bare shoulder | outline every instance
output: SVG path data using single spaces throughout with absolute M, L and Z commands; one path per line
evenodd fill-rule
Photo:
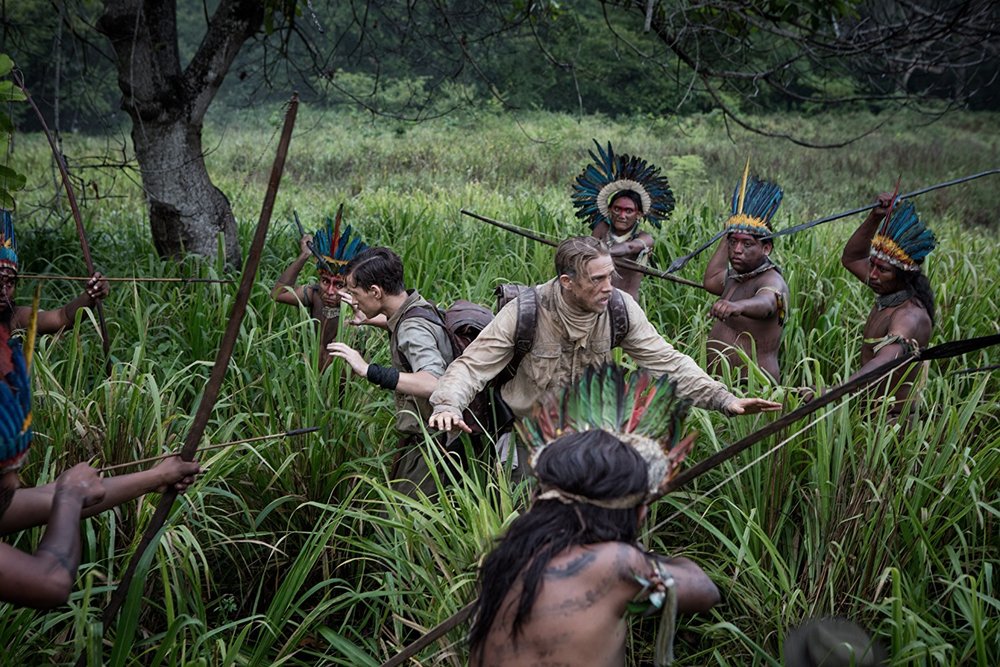
M 892 335 L 897 335 L 907 339 L 916 339 L 921 345 L 925 345 L 929 340 L 932 325 L 929 313 L 912 299 L 894 310 L 890 318 L 888 333 Z

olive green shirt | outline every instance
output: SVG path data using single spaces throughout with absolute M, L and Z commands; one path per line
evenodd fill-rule
M 390 347 L 393 367 L 402 372 L 415 373 L 423 370 L 440 379 L 453 358 L 450 340 L 444 328 L 419 316 L 412 316 L 404 320 L 402 315 L 415 306 L 431 306 L 416 290 L 410 290 L 404 303 L 387 321 L 390 333 Z M 405 434 L 421 433 L 421 423 L 425 423 L 431 413 L 431 406 L 428 400 L 396 391 L 395 395 L 396 415 L 396 430 Z

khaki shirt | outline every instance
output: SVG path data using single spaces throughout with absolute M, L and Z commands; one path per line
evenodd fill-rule
M 610 312 L 606 311 L 597 317 L 593 333 L 584 347 L 575 348 L 554 308 L 554 290 L 561 289 L 556 278 L 538 287 L 539 304 L 536 331 L 533 346 L 518 367 L 515 377 L 501 388 L 501 396 L 517 416 L 528 416 L 534 403 L 547 391 L 567 386 L 580 377 L 585 369 L 611 360 Z M 656 377 L 666 374 L 676 383 L 679 396 L 691 400 L 695 406 L 722 411 L 735 398 L 723 384 L 711 378 L 691 359 L 668 344 L 649 322 L 644 312 L 630 295 L 622 292 L 629 319 L 629 329 L 620 346 L 641 367 Z M 513 356 L 517 311 L 517 299 L 506 305 L 442 376 L 430 400 L 436 412 L 447 411 L 459 414 L 480 390 L 507 365 Z
M 390 347 L 393 367 L 402 372 L 414 373 L 425 371 L 438 378 L 444 374 L 447 367 L 453 360 L 451 343 L 444 328 L 419 316 L 413 316 L 400 323 L 404 313 L 416 306 L 431 306 L 414 290 L 410 290 L 404 303 L 387 321 L 390 333 Z M 395 393 L 396 417 L 396 430 L 405 434 L 421 433 L 421 423 L 426 423 L 432 410 L 428 399 L 397 392 Z

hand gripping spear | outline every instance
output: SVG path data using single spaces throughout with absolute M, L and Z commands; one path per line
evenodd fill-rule
M 257 227 L 250 247 L 237 294 L 215 361 L 196 414 L 180 454 L 182 460 L 191 461 L 198 447 L 215 404 L 225 375 L 242 322 L 261 258 L 262 251 L 284 166 L 297 113 L 298 96 L 295 92 L 289 102 L 279 143 Z M 176 493 L 171 487 L 163 494 L 152 519 L 108 604 L 103 611 L 102 619 L 105 629 L 114 620 L 128 593 L 138 565 L 153 542 L 157 539 L 176 498 Z M 82 654 L 78 666 L 86 662 L 86 656 Z
M 83 225 L 82 218 L 71 182 L 65 160 L 52 135 L 40 110 L 35 103 L 26 87 L 19 71 L 15 70 L 13 76 L 15 83 L 22 91 L 37 117 L 50 146 L 61 177 L 76 226 L 83 256 L 88 273 L 92 276 L 95 270 L 85 229 Z M 110 377 L 111 371 L 110 342 L 104 314 L 102 300 L 96 300 L 95 307 L 99 325 L 105 359 L 106 372 Z
M 854 215 L 871 210 L 878 205 L 874 203 L 865 206 L 838 213 L 778 231 L 765 238 L 771 239 L 796 233 L 815 226 Z M 910 198 L 936 190 L 967 182 L 991 175 L 1000 173 L 1000 168 L 994 168 L 979 173 L 929 186 L 904 194 L 897 198 L 901 199 Z M 717 233 L 706 242 L 688 254 L 673 260 L 665 273 L 671 274 L 681 269 L 693 258 L 711 246 L 725 234 L 725 228 Z
M 829 390 L 819 397 L 759 429 L 679 474 L 663 486 L 654 500 L 679 489 L 705 473 L 765 438 L 802 419 L 832 402 L 877 382 L 895 369 L 912 362 L 950 358 L 1000 343 L 1000 333 L 982 337 L 953 341 L 922 350 L 915 349 Z M 380 667 L 399 667 L 412 657 L 468 619 L 475 609 L 475 600 L 466 605 L 406 647 L 402 651 L 383 663 Z
M 669 275 L 669 271 L 665 272 L 650 268 L 623 257 L 614 257 L 615 264 L 627 269 L 648 275 L 665 279 L 677 283 L 704 289 L 701 284 L 675 276 Z M 556 242 L 537 235 L 515 226 L 483 216 L 461 208 L 461 213 L 465 215 L 519 235 L 553 247 L 558 246 Z

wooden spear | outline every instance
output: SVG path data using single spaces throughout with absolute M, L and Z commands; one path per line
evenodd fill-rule
M 668 274 L 670 273 L 646 267 L 624 257 L 614 257 L 615 264 L 629 270 L 664 279 L 677 283 L 703 289 L 703 285 L 699 283 Z M 480 215 L 462 208 L 460 213 L 522 236 L 556 248 L 558 243 L 515 226 Z
M 192 278 L 170 277 L 118 277 L 102 276 L 102 279 L 111 282 L 161 283 L 205 283 L 230 284 L 235 281 L 228 279 Z M 81 282 L 90 281 L 93 277 L 85 276 L 71 276 L 51 274 L 18 273 L 18 278 L 48 281 L 74 281 Z

